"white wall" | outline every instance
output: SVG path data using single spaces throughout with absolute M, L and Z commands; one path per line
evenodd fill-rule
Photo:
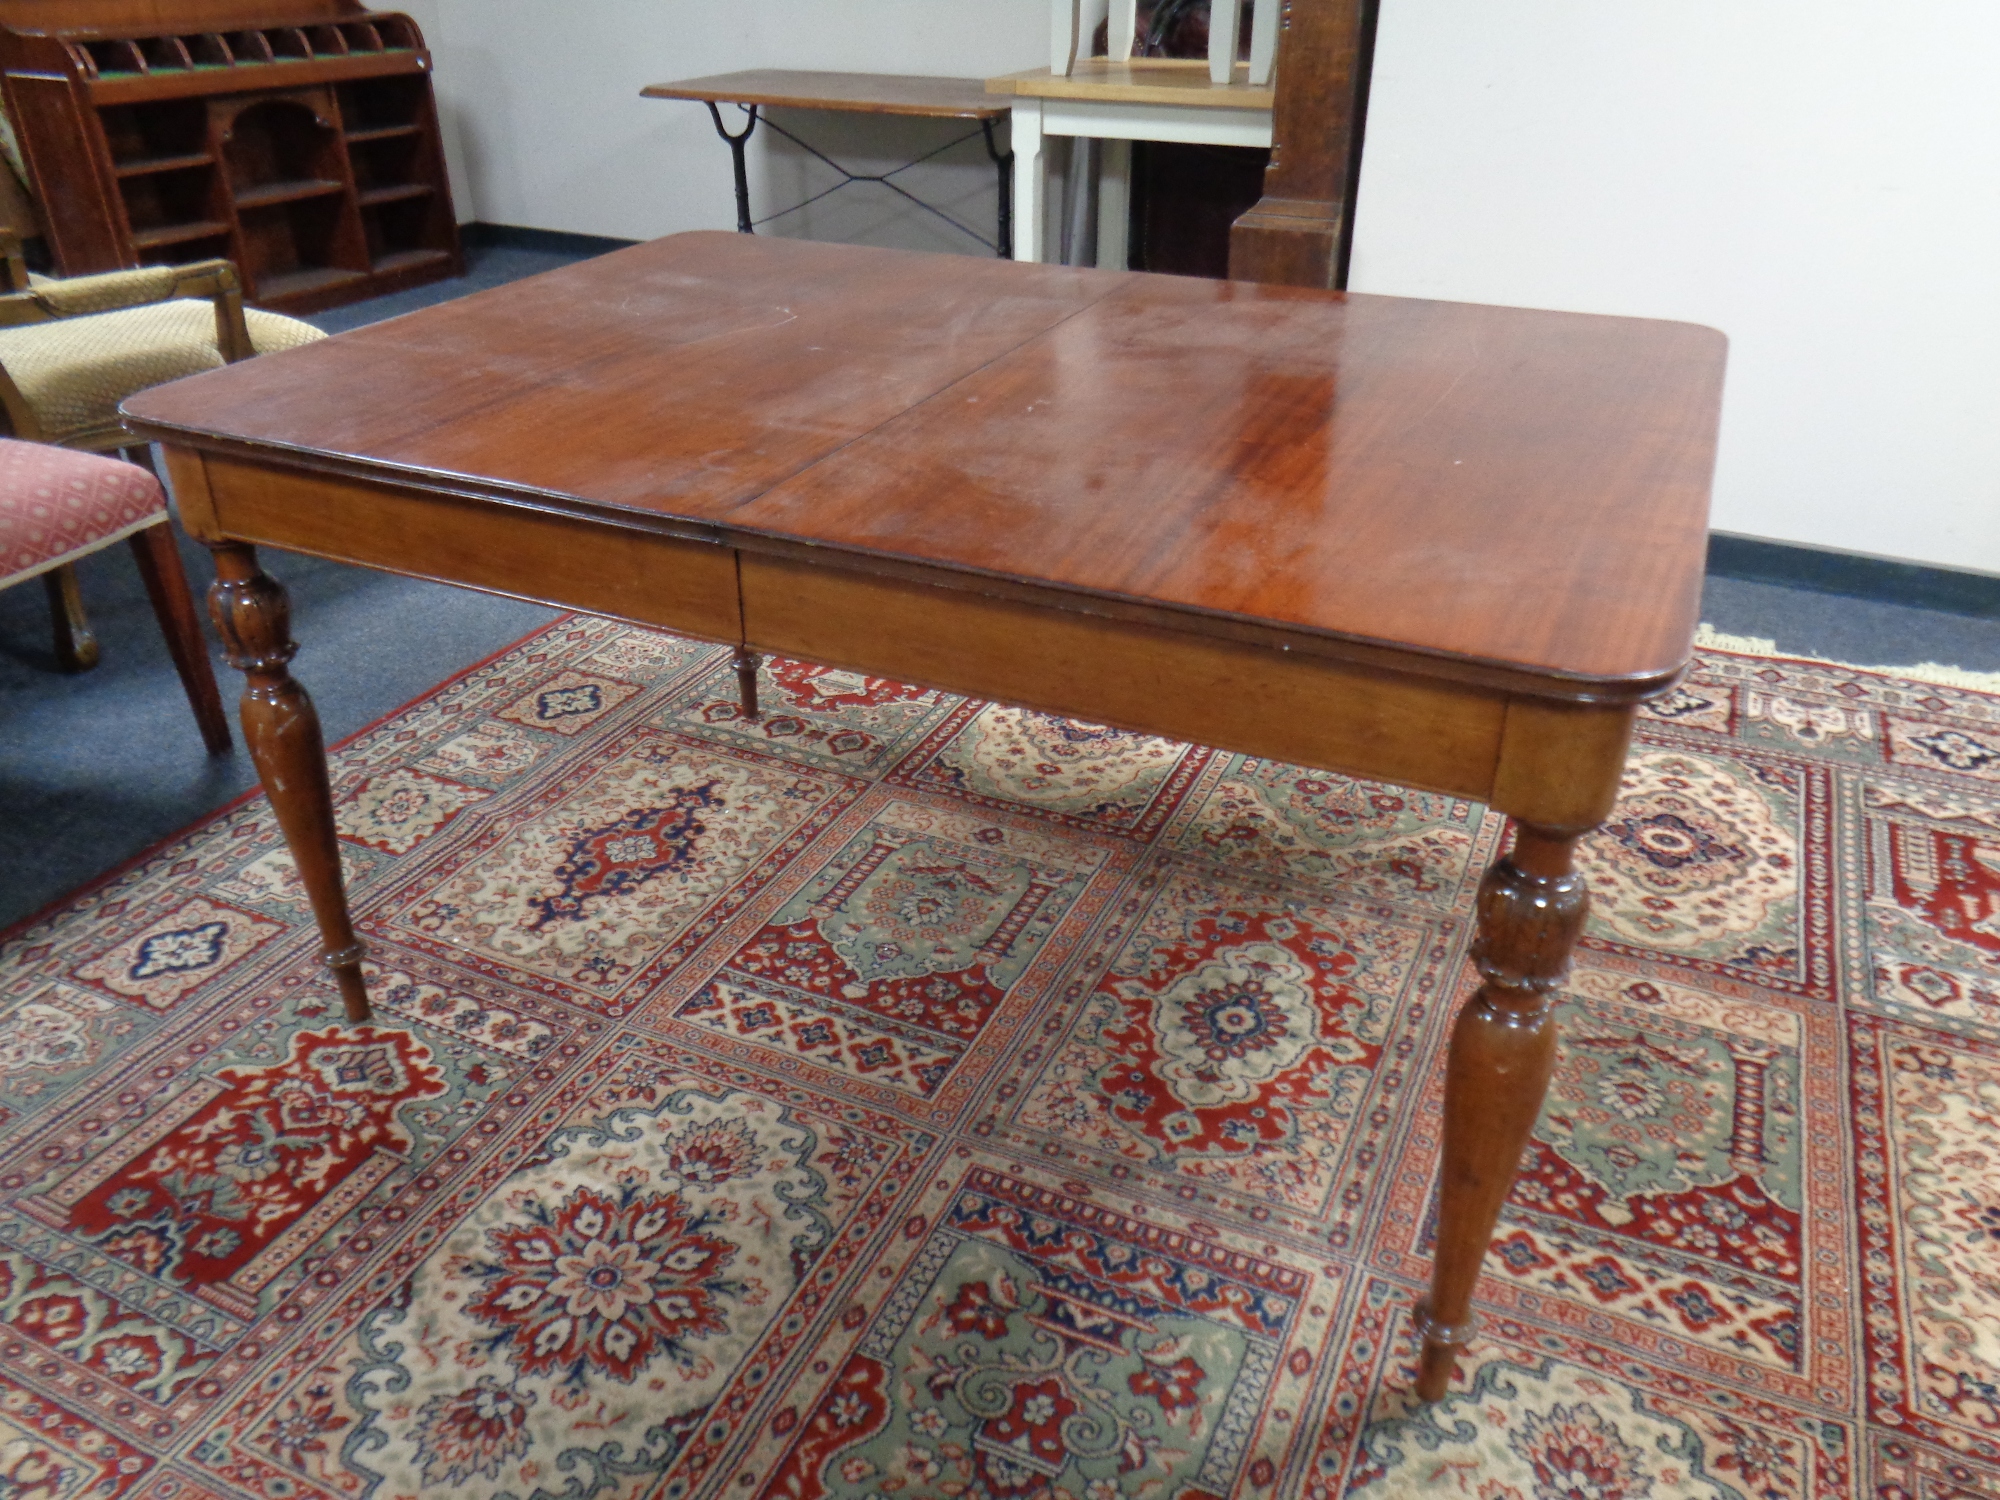
M 1943 0 L 1897 8 L 1856 0 L 1384 0 L 1351 282 L 1359 290 L 1686 319 L 1721 327 L 1733 339 L 1714 524 L 1739 533 L 2000 572 L 2000 7 L 1988 0 Z M 631 238 L 734 223 L 727 154 L 700 105 L 638 99 L 648 81 L 762 66 L 986 76 L 1046 62 L 1046 0 L 415 0 L 435 50 L 462 217 Z M 978 248 L 874 189 L 849 189 L 770 231 L 972 252 Z M 911 181 L 983 229 L 991 221 L 992 174 L 976 142 Z M 948 138 L 932 126 L 816 118 L 815 128 L 864 164 Z M 766 138 L 751 163 L 759 214 L 827 183 L 824 169 Z
M 1987 0 L 1936 0 L 1909 6 L 1829 0 L 1384 0 L 1350 277 L 1355 290 L 1693 320 L 1725 330 L 1732 342 L 1713 520 L 1718 529 L 2000 573 L 2000 9 Z
M 559 0 L 421 0 L 413 10 L 434 50 L 440 106 L 458 140 L 454 187 L 461 218 L 631 238 L 735 225 L 729 154 L 701 104 L 638 98 L 647 83 L 760 67 L 984 77 L 1047 62 L 1047 0 Z M 770 226 L 770 232 L 979 253 L 977 245 L 877 187 L 858 187 Z M 883 171 L 965 132 L 961 124 L 782 115 L 778 119 L 858 170 Z M 996 175 L 977 139 L 899 181 L 991 235 Z M 761 216 L 836 181 L 827 170 L 761 127 L 752 141 L 753 210 Z M 741 117 L 724 110 L 731 130 L 741 129 Z

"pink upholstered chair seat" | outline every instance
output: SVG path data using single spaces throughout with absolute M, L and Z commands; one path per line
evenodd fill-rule
M 165 496 L 158 481 L 142 467 L 112 458 L 36 443 L 0 438 L 0 589 L 47 571 L 166 519 Z
M 71 671 L 87 670 L 98 658 L 98 646 L 83 612 L 72 561 L 124 539 L 132 551 L 169 652 L 209 751 L 222 754 L 231 746 L 226 720 L 158 478 L 146 468 L 105 455 L 0 437 L 0 589 L 40 575 L 49 597 L 58 666 Z

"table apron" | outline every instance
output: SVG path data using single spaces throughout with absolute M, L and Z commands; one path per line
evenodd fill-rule
M 1587 829 L 1607 815 L 1617 792 L 1635 706 L 1574 704 L 980 592 L 976 587 L 926 583 L 827 560 L 810 562 L 548 510 L 166 447 L 166 460 L 183 526 L 201 541 L 261 544 L 583 611 L 1026 707 L 1303 765 L 1488 801 L 1504 812 L 1544 827 Z
M 1269 110 L 1220 107 L 1194 107 L 1045 98 L 1033 102 L 1039 106 L 1041 131 L 1049 135 L 1269 148 L 1272 143 L 1272 114 Z
M 745 636 L 750 647 L 1183 740 L 1481 798 L 1494 783 L 1508 700 L 1502 694 L 961 590 L 743 552 L 740 567 Z
M 610 526 L 584 518 L 439 493 L 279 469 L 212 456 L 203 460 L 169 449 L 169 466 L 184 526 L 199 539 L 255 542 L 389 571 L 601 614 L 704 638 L 734 642 L 741 636 L 734 553 L 717 544 Z M 198 488 L 205 467 L 207 515 Z

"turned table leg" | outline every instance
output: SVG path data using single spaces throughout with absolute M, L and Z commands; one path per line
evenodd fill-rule
M 746 721 L 759 718 L 758 692 L 758 673 L 763 658 L 743 644 L 735 648 L 733 659 L 737 677 L 741 712 Z
M 339 986 L 349 1023 L 362 1023 L 372 1018 L 360 966 L 365 949 L 355 938 L 344 887 L 323 736 L 309 695 L 290 675 L 288 664 L 298 649 L 289 636 L 289 601 L 283 587 L 260 569 L 253 547 L 234 543 L 211 544 L 218 575 L 210 593 L 211 613 L 230 665 L 246 673 L 247 685 L 239 707 L 245 738 L 309 898 L 325 947 L 323 958 Z
M 1473 960 L 1484 982 L 1457 1019 L 1448 1054 L 1438 1241 L 1430 1297 L 1416 1312 L 1421 1349 L 1417 1394 L 1433 1402 L 1445 1395 L 1458 1355 L 1472 1335 L 1472 1292 L 1502 1207 L 1543 1101 L 1555 1055 L 1554 993 L 1563 982 L 1589 906 L 1585 881 L 1573 868 L 1574 845 L 1581 832 L 1521 825 L 1512 850 L 1489 870 L 1479 890 Z

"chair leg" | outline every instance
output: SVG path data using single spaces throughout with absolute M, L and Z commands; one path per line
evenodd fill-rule
M 209 753 L 224 754 L 231 749 L 231 738 L 205 638 L 200 626 L 170 522 L 164 521 L 133 534 L 129 540 L 151 603 Z
M 54 652 L 59 668 L 66 672 L 82 672 L 92 669 L 99 660 L 99 647 L 84 610 L 74 566 L 65 564 L 42 574 L 50 608 Z

